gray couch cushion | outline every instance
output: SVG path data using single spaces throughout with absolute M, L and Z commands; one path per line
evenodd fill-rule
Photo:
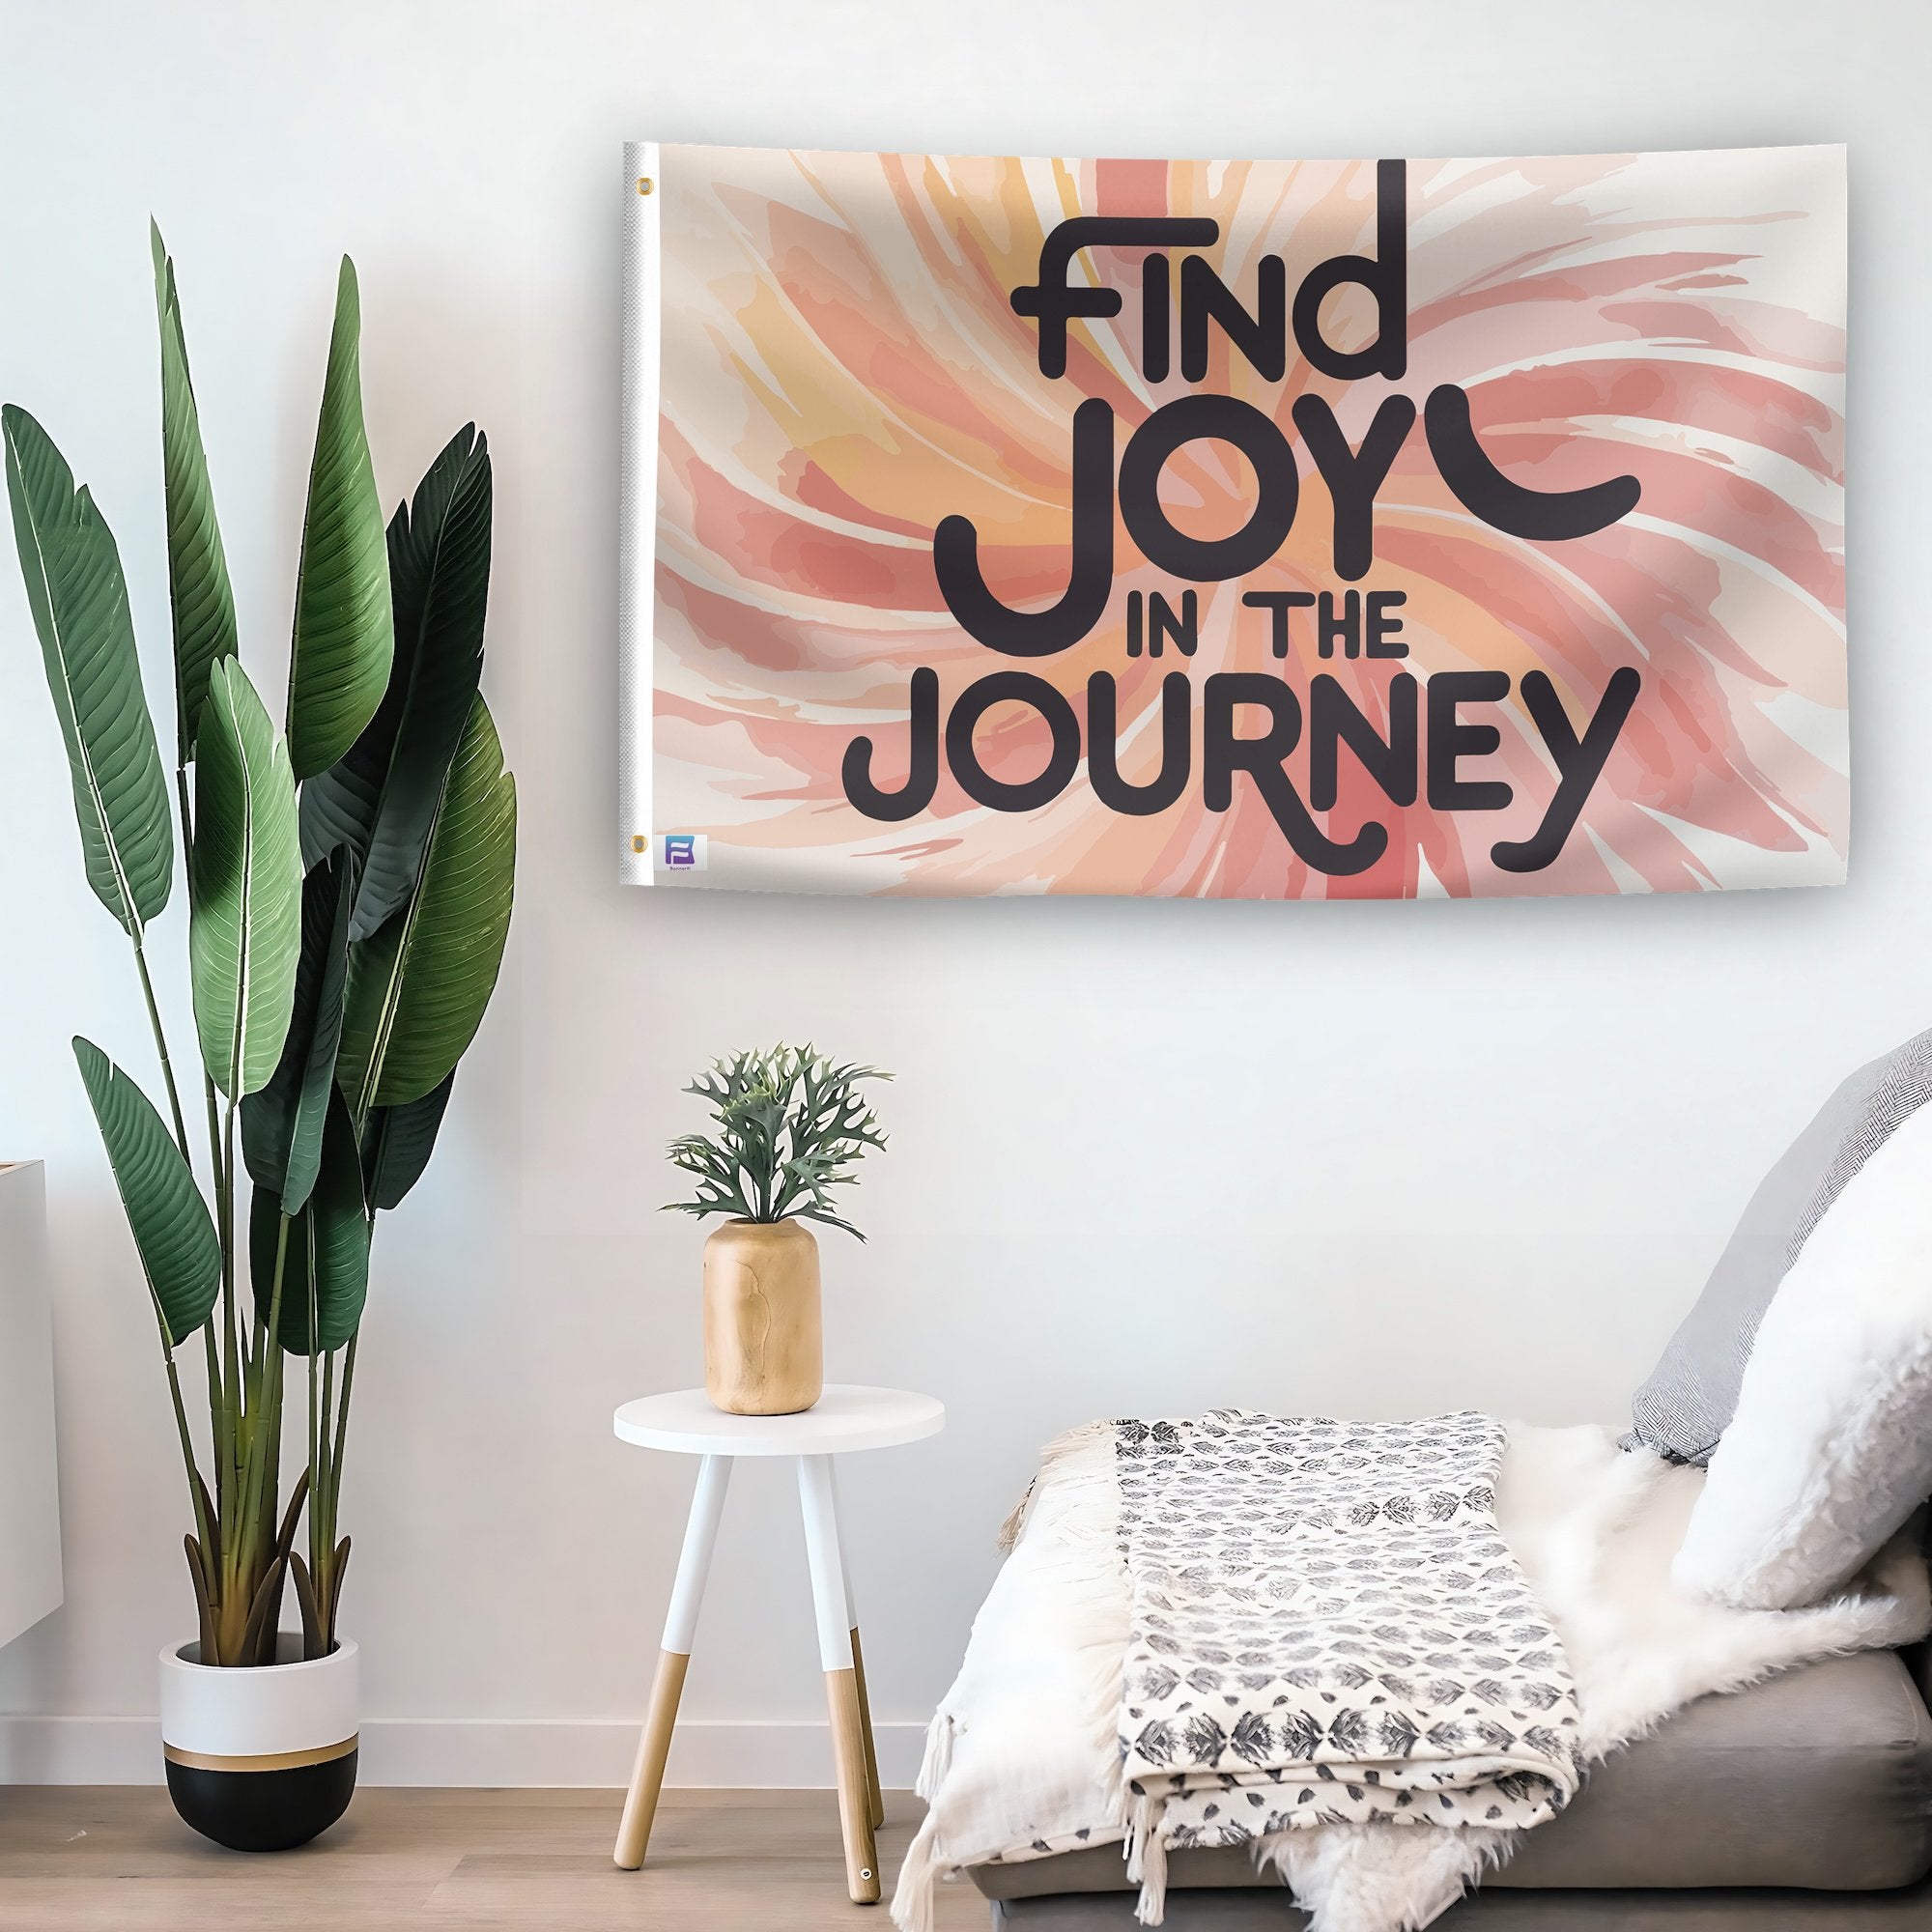
M 1777 1888 L 1866 1891 L 1910 1886 L 1932 1870 L 1932 1719 L 1896 1653 L 1873 1652 L 1810 1665 L 1736 1694 L 1700 1699 L 1650 1737 L 1596 1769 L 1565 1815 L 1524 1834 L 1518 1856 L 1486 1881 L 1486 1888 L 1543 1889 Z M 1120 1849 L 1116 1844 L 972 1872 L 973 1880 L 989 1898 L 1016 1898 L 1060 1892 L 1126 1890 Z M 1252 1887 L 1262 1883 L 1245 1849 L 1178 1852 L 1169 1861 L 1169 1889 Z
M 1466 1896 L 1432 1924 L 1429 1932 L 1927 1932 L 1932 1926 L 1932 1886 L 1899 1891 L 1848 1893 L 1789 1890 L 1513 1891 L 1486 1889 Z M 1252 1889 L 1196 1890 L 1169 1895 L 1162 1932 L 1309 1932 L 1309 1918 L 1280 1897 Z M 1139 1932 L 1133 1897 L 1119 1893 L 1062 1894 L 993 1902 L 994 1932 Z
M 1703 1292 L 1633 1403 L 1634 1429 L 1625 1446 L 1644 1445 L 1679 1461 L 1706 1463 L 1735 1411 L 1743 1372 L 1764 1312 L 1814 1229 L 1855 1174 L 1904 1120 L 1932 1096 L 1932 1029 L 1855 1072 L 1837 1089 L 1755 1191 Z

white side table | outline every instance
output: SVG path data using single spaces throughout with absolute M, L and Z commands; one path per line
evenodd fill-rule
M 796 1467 L 822 1667 L 826 1676 L 849 1894 L 856 1903 L 875 1903 L 881 1894 L 874 1834 L 883 1812 L 856 1613 L 838 1533 L 834 1458 L 839 1454 L 904 1444 L 935 1435 L 944 1425 L 944 1406 L 936 1399 L 913 1392 L 832 1383 L 810 1411 L 770 1417 L 735 1416 L 715 1408 L 702 1388 L 652 1396 L 625 1404 L 613 1413 L 614 1433 L 626 1442 L 702 1458 L 671 1597 L 650 1701 L 612 1856 L 618 1867 L 634 1869 L 642 1864 L 661 1790 L 698 1610 L 733 1463 L 739 1457 L 786 1457 Z

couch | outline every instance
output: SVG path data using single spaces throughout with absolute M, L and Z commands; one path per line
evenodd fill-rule
M 1516 1859 L 1435 1922 L 1452 1932 L 1822 1932 L 1911 1927 L 1932 1932 L 1932 1667 L 1920 1651 L 1875 1651 L 1818 1662 L 1736 1693 L 1700 1699 L 1643 1741 L 1596 1769 L 1566 1814 L 1525 1835 Z M 988 1899 L 998 1932 L 1135 1932 L 1136 1890 L 1125 1882 L 1118 1844 L 1022 1862 L 976 1867 L 968 1875 Z M 1308 1920 L 1241 1849 L 1179 1851 L 1169 1858 L 1167 1932 L 1303 1932 Z
M 1923 1493 L 1932 1298 L 1922 1263 L 1932 1232 L 1924 1176 L 1932 1156 L 1932 1029 L 1845 1078 L 1757 1188 L 1702 1293 L 1634 1399 L 1629 1446 L 1712 1470 L 1691 1532 L 1690 1593 L 1762 1609 L 1819 1602 L 1898 1529 L 1913 1497 Z M 1813 1663 L 1732 1694 L 1704 1697 L 1593 1771 L 1566 1813 L 1523 1835 L 1516 1857 L 1434 1922 L 1444 1932 L 1611 1932 L 1649 1926 L 1683 1932 L 1812 1932 L 1932 1926 L 1932 1643 L 1910 1652 L 1868 1651 Z M 1129 1932 L 1137 1901 L 1117 1844 L 971 1870 L 1000 1927 L 1015 1932 Z M 1307 1918 L 1239 1847 L 1171 1853 L 1165 1923 L 1173 1932 L 1305 1932 Z

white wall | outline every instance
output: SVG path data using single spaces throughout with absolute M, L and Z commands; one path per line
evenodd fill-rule
M 392 500 L 467 416 L 487 426 L 499 467 L 498 563 L 487 681 L 523 790 L 522 870 L 509 967 L 427 1182 L 383 1231 L 343 1513 L 356 1542 L 346 1619 L 364 1643 L 374 1776 L 617 1778 L 642 1698 L 691 1471 L 610 1439 L 614 1402 L 698 1377 L 696 1227 L 651 1211 L 669 1190 L 661 1143 L 692 1119 L 676 1089 L 699 1057 L 740 1041 L 803 1035 L 898 1070 L 885 1106 L 896 1141 L 862 1190 L 867 1247 L 827 1236 L 828 1353 L 836 1377 L 931 1388 L 952 1410 L 938 1442 L 854 1463 L 846 1479 L 875 1699 L 897 1763 L 951 1670 L 1036 1443 L 1088 1414 L 1247 1404 L 1389 1414 L 1471 1403 L 1548 1419 L 1615 1416 L 1716 1255 L 1753 1179 L 1842 1070 L 1932 1021 L 1932 670 L 1922 612 L 1932 201 L 1921 99 L 1932 19 L 1918 4 L 744 4 L 117 6 L 9 0 L 0 14 L 0 390 L 48 422 L 120 531 L 155 694 L 168 689 L 147 212 L 172 243 L 251 668 L 277 686 L 336 251 L 362 270 L 368 402 L 380 481 Z M 611 876 L 619 145 L 623 137 L 989 152 L 1418 155 L 1849 140 L 1853 172 L 1856 835 L 1849 889 L 1711 898 L 1459 904 L 875 903 L 636 892 Z M 80 1028 L 144 1067 L 144 1030 L 119 933 L 83 889 L 55 730 L 11 568 L 0 606 L 0 1155 L 45 1155 L 56 1255 L 68 1605 L 1 1658 L 0 1776 L 152 1776 L 155 1651 L 189 1630 L 181 1495 L 147 1309 L 66 1042 Z M 773 1470 L 750 1470 L 735 1493 L 688 1694 L 687 1779 L 816 1776 L 818 1688 L 791 1501 Z M 185 1043 L 179 914 L 156 941 Z

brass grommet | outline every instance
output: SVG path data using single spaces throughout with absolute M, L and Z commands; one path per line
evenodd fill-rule
M 641 196 L 649 196 L 654 190 L 654 184 L 651 178 L 639 176 L 637 183 L 637 191 Z
M 647 848 L 647 838 L 643 835 L 634 835 L 631 843 L 631 848 L 634 854 L 642 854 Z

